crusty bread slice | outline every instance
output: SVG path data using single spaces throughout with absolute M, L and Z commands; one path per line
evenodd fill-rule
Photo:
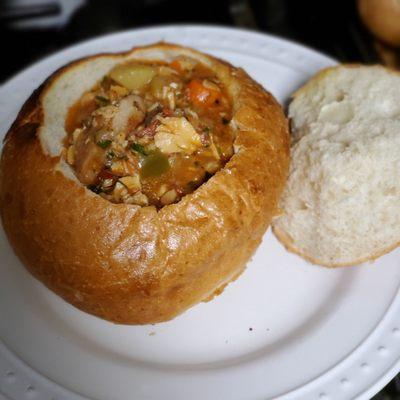
M 297 92 L 289 107 L 292 130 L 292 161 L 288 183 L 281 203 L 282 215 L 276 218 L 273 225 L 274 233 L 287 248 L 314 263 L 332 267 L 358 264 L 365 261 L 374 259 L 398 246 L 400 239 L 400 75 L 383 67 L 343 65 L 322 71 Z

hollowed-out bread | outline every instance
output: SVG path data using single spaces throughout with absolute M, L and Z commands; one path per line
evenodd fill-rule
M 287 121 L 277 101 L 242 70 L 209 56 L 187 48 L 166 44 L 157 44 L 118 54 L 95 55 L 70 64 L 53 74 L 27 101 L 6 137 L 1 162 L 0 203 L 3 225 L 14 250 L 31 273 L 49 288 L 79 309 L 116 323 L 143 324 L 168 320 L 197 303 L 208 298 L 241 273 L 277 211 L 277 203 L 286 181 L 289 161 L 289 138 Z M 170 61 L 180 55 L 187 55 L 200 61 L 212 69 L 228 91 L 233 103 L 233 125 L 236 132 L 235 153 L 226 165 L 199 188 L 176 203 L 157 210 L 154 206 L 143 207 L 125 204 L 114 204 L 91 192 L 78 181 L 72 170 L 62 159 L 63 141 L 66 135 L 64 124 L 69 107 L 117 64 L 129 59 Z
M 357 264 L 374 259 L 396 247 L 400 241 L 400 75 L 383 67 L 343 65 L 325 70 L 318 74 L 295 94 L 289 108 L 292 131 L 291 165 L 289 179 L 281 203 L 282 215 L 274 220 L 273 227 L 275 234 L 288 249 L 315 263 L 331 267 Z

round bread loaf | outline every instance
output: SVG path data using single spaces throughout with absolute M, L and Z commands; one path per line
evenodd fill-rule
M 365 25 L 374 35 L 387 44 L 391 46 L 398 47 L 400 46 L 400 0 L 357 0 L 358 8 L 361 19 Z
M 212 57 L 184 47 L 161 43 L 123 53 L 91 56 L 68 65 L 53 74 L 26 102 L 6 137 L 1 160 L 0 193 L 0 206 L 3 225 L 14 250 L 31 273 L 48 287 L 67 301 L 82 310 L 113 322 L 128 324 L 145 324 L 169 320 L 200 301 L 210 298 L 241 273 L 277 211 L 277 204 L 286 180 L 289 161 L 289 137 L 287 121 L 281 108 L 274 98 L 243 71 Z M 224 167 L 193 192 L 185 196 L 177 203 L 162 207 L 115 204 L 92 192 L 79 181 L 63 156 L 64 141 L 66 137 L 65 122 L 68 110 L 84 92 L 88 90 L 116 65 L 127 60 L 171 61 L 182 55 L 191 57 L 211 68 L 230 94 L 233 109 L 232 128 L 235 132 L 234 153 Z
M 357 264 L 374 259 L 398 246 L 400 239 L 400 182 L 398 178 L 400 163 L 400 75 L 383 67 L 353 66 L 342 65 L 320 72 L 295 94 L 289 108 L 293 138 L 291 151 L 292 161 L 288 182 L 281 202 L 282 214 L 274 220 L 273 227 L 275 234 L 287 248 L 314 263 L 331 267 Z

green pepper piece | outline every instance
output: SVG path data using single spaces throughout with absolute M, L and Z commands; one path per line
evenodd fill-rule
M 144 160 L 141 169 L 140 173 L 142 178 L 154 177 L 159 176 L 165 173 L 169 170 L 170 166 L 168 159 L 168 157 L 159 151 L 155 151 L 147 156 Z
M 110 144 L 113 142 L 110 140 L 101 140 L 97 142 L 97 145 L 102 148 L 105 149 L 110 146 Z
M 145 150 L 144 146 L 141 145 L 137 143 L 133 143 L 131 146 L 131 150 L 135 151 L 136 152 L 146 156 L 147 154 L 146 150 Z

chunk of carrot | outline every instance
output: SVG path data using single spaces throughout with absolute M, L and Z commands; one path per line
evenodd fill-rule
M 205 86 L 204 85 L 201 79 L 194 79 L 189 82 L 187 89 L 188 97 L 191 102 L 195 105 L 199 107 L 208 107 L 214 104 L 218 103 L 221 97 L 221 92 Z
M 179 73 L 181 73 L 183 69 L 182 70 L 182 66 L 181 63 L 177 60 L 175 60 L 170 63 L 170 67 L 175 70 Z

